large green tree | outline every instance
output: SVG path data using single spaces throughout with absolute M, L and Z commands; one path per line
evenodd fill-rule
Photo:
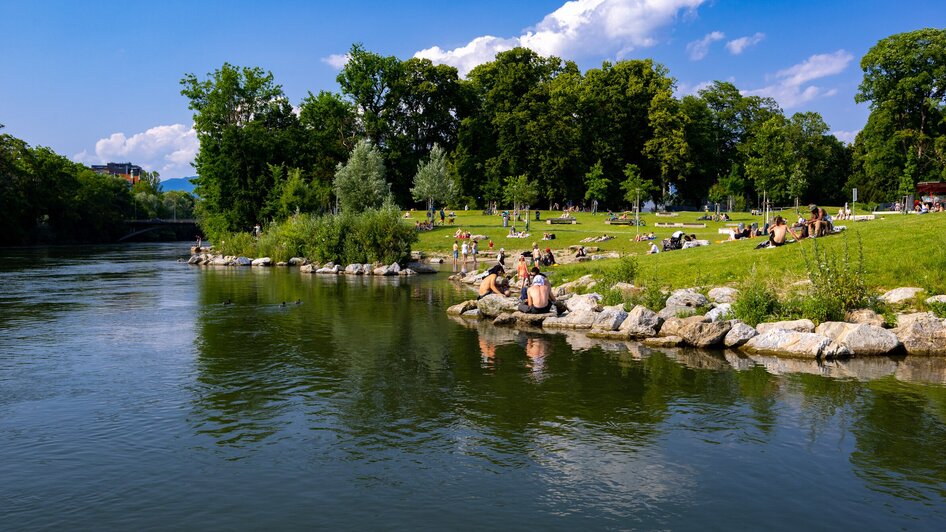
M 366 139 L 359 142 L 355 147 L 346 163 L 339 165 L 335 176 L 334 189 L 341 211 L 355 213 L 380 207 L 390 199 L 390 185 L 384 180 L 385 171 L 384 162 L 380 151 Z
M 455 181 L 448 168 L 445 151 L 438 145 L 434 145 L 430 153 L 429 159 L 418 164 L 417 171 L 414 177 L 414 185 L 411 190 L 414 201 L 425 201 L 429 212 L 438 204 L 445 205 L 455 200 L 459 192 Z

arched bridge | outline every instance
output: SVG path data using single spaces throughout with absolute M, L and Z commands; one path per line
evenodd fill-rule
M 171 228 L 183 230 L 190 228 L 190 232 L 197 233 L 197 224 L 195 219 L 175 219 L 171 220 L 161 219 L 150 219 L 148 220 L 126 220 L 125 223 L 132 231 L 118 239 L 118 243 L 124 241 L 145 233 L 164 228 Z

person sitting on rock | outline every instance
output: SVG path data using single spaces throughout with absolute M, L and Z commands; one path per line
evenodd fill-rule
M 587 255 L 584 246 L 579 246 L 579 248 L 576 253 L 575 257 L 586 257 Z
M 831 218 L 824 209 L 812 204 L 810 207 L 811 217 L 806 222 L 809 227 L 809 233 L 811 236 L 818 237 L 823 236 L 830 231 Z
M 478 299 L 482 299 L 488 295 L 494 293 L 504 296 L 508 295 L 508 288 L 505 289 L 501 288 L 504 284 L 504 277 L 505 271 L 503 267 L 497 264 L 488 270 L 488 275 L 482 281 L 480 285 Z
M 551 292 L 551 285 L 544 276 L 540 274 L 536 274 L 533 279 L 531 286 L 527 289 L 527 297 L 526 302 L 520 303 L 518 310 L 525 313 L 541 314 L 549 312 L 553 304 L 554 298 Z

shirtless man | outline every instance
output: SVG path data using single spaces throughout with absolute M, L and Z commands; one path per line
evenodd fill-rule
M 811 218 L 806 222 L 809 226 L 809 234 L 817 237 L 825 235 L 828 229 L 829 218 L 825 210 L 813 204 L 810 206 Z
M 531 285 L 527 291 L 527 298 L 526 302 L 520 304 L 518 310 L 525 313 L 531 313 L 540 314 L 549 312 L 555 297 L 551 293 L 551 287 L 546 278 L 540 274 L 536 274 Z
M 495 265 L 488 271 L 488 275 L 484 278 L 480 285 L 478 299 L 481 299 L 488 295 L 493 293 L 505 296 L 508 294 L 500 289 L 498 281 L 504 273 L 503 266 Z
M 800 240 L 800 237 L 789 227 L 781 216 L 776 216 L 773 221 L 774 222 L 773 226 L 769 228 L 769 241 L 771 246 L 781 246 L 785 244 L 787 234 L 790 233 L 795 240 Z

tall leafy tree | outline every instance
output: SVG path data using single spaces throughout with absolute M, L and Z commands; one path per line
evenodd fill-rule
M 516 211 L 520 210 L 524 205 L 529 205 L 537 199 L 538 192 L 534 183 L 530 182 L 527 175 L 523 174 L 518 176 L 508 178 L 504 191 L 504 198 L 507 202 L 511 203 Z
M 602 201 L 606 199 L 610 181 L 604 174 L 604 170 L 599 160 L 585 175 L 586 192 L 584 198 L 587 201 Z
M 433 210 L 438 203 L 443 205 L 455 200 L 458 193 L 456 182 L 450 174 L 446 160 L 446 153 L 439 145 L 435 145 L 431 151 L 429 159 L 418 164 L 417 171 L 414 178 L 414 186 L 411 190 L 414 200 L 426 202 L 428 211 Z
M 368 209 L 381 207 L 390 197 L 390 187 L 384 179 L 385 170 L 383 159 L 378 149 L 367 140 L 362 140 L 355 147 L 346 164 L 339 164 L 335 175 L 334 190 L 341 210 L 347 212 L 360 212 Z
M 671 85 L 668 79 L 666 85 L 656 93 L 651 101 L 648 112 L 648 120 L 653 132 L 652 137 L 645 142 L 644 151 L 656 164 L 662 188 L 662 194 L 666 198 L 671 184 L 684 182 L 692 166 L 689 145 L 686 139 L 685 131 L 687 116 L 680 111 L 679 103 L 672 95 Z

